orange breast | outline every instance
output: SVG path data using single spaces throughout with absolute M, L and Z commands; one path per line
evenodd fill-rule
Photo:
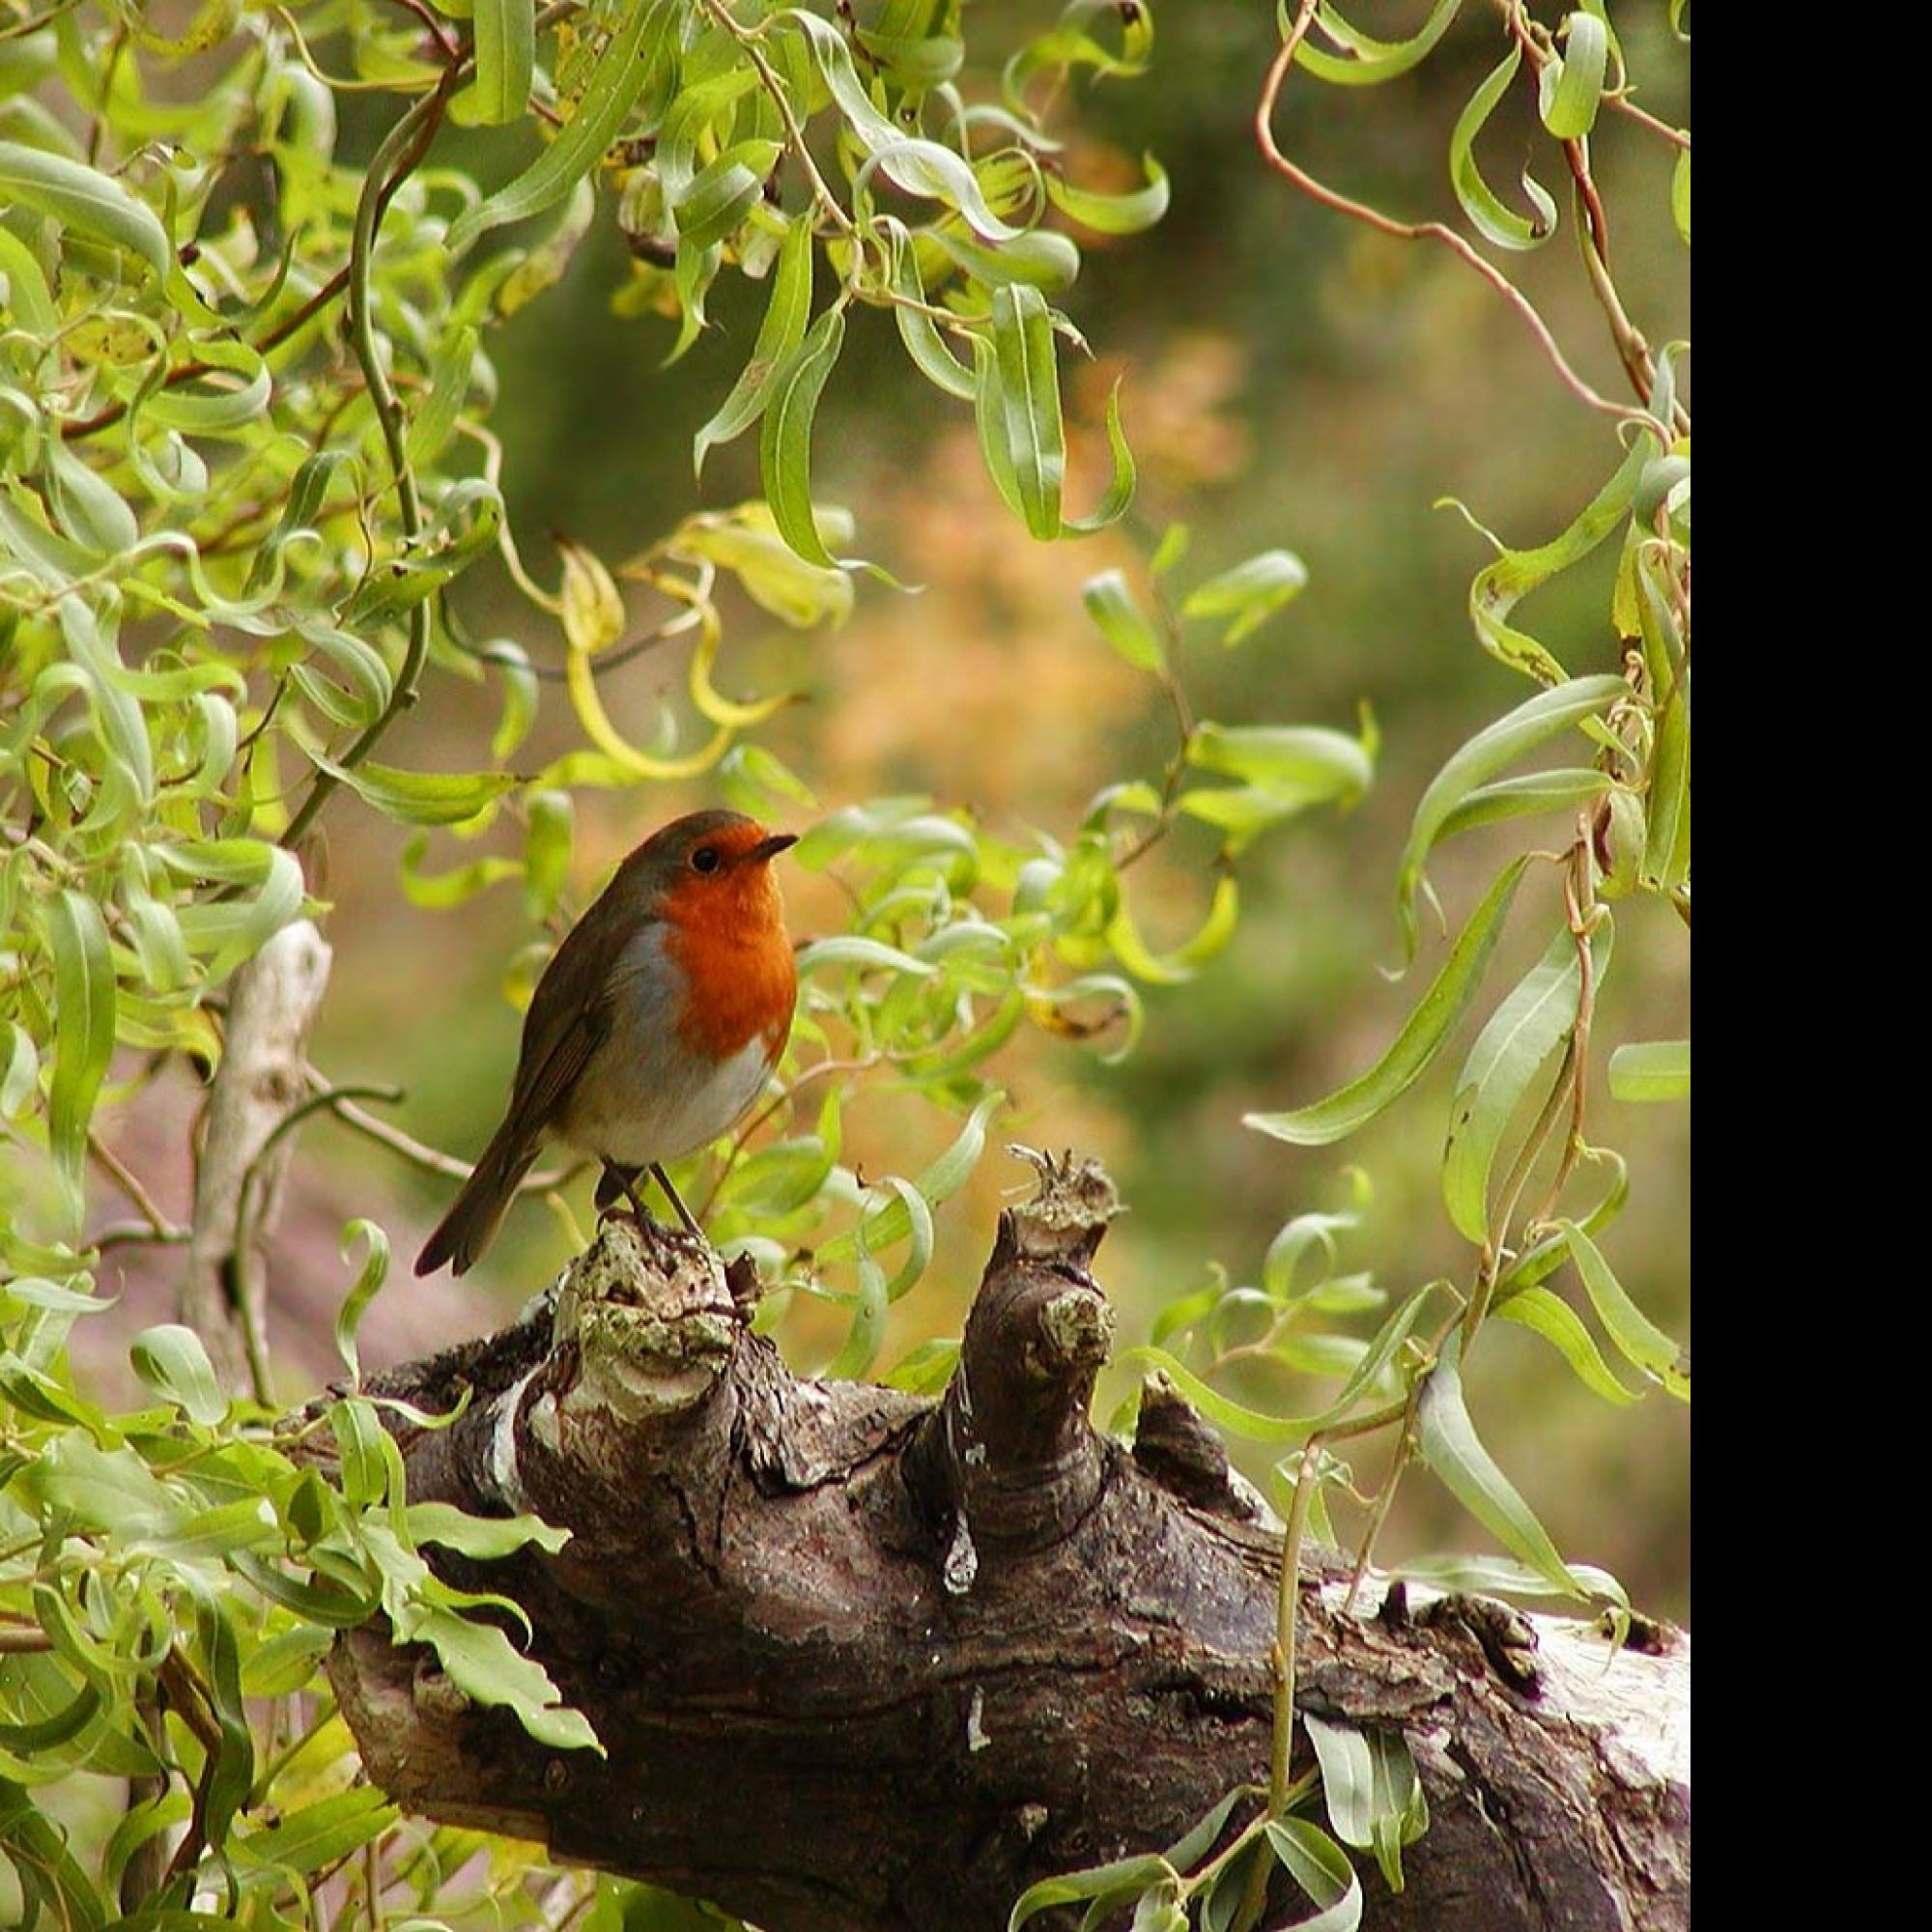
M 767 866 L 731 869 L 715 879 L 695 880 L 663 907 L 669 926 L 665 949 L 687 975 L 690 992 L 677 1031 L 691 1050 L 721 1061 L 738 1053 L 756 1036 L 762 1036 L 773 1060 L 782 1050 L 796 1003 L 796 974 L 792 945 L 783 925 L 781 901 Z

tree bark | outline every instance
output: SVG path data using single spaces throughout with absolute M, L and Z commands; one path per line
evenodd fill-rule
M 511 1331 L 386 1378 L 384 1390 L 437 1412 L 471 1401 L 453 1427 L 405 1436 L 411 1493 L 490 1516 L 528 1511 L 574 1532 L 562 1548 L 483 1565 L 438 1559 L 456 1581 L 514 1597 L 536 1634 L 530 1646 L 609 1754 L 538 1747 L 505 1712 L 475 1707 L 377 1622 L 339 1642 L 330 1671 L 372 1777 L 403 1804 L 434 1818 L 546 1841 L 555 1856 L 705 1895 L 772 1932 L 990 1932 L 1034 1880 L 1173 1842 L 1236 1784 L 1266 1783 L 1281 1537 L 1198 1415 L 1167 1388 L 1150 1386 L 1132 1450 L 1093 1431 L 1087 1409 L 1112 1320 L 1090 1267 L 1116 1201 L 1097 1168 L 1045 1163 L 1039 1199 L 1004 1214 L 951 1385 L 939 1402 L 867 1385 L 799 1381 L 749 1324 L 756 1284 L 696 1240 L 625 1221 L 610 1223 L 548 1305 Z M 1365 1859 L 1366 1925 L 1378 1932 L 1689 1927 L 1688 1636 L 1659 1630 L 1647 1655 L 1491 1602 L 1371 1588 L 1350 1611 L 1342 1571 L 1314 1564 L 1300 1577 L 1297 1712 L 1403 1733 L 1416 1758 L 1433 1815 L 1393 1895 Z M 1304 1918 L 1282 1889 L 1266 1923 Z

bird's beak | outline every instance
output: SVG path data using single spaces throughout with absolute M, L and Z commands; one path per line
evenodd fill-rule
M 760 863 L 769 862 L 781 852 L 798 842 L 798 835 L 784 833 L 771 835 L 748 850 L 745 856 L 748 862 Z

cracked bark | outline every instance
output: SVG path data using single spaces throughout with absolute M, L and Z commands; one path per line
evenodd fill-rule
M 1097 1168 L 1047 1165 L 1038 1201 L 1004 1214 L 950 1388 L 939 1402 L 858 1384 L 799 1381 L 749 1325 L 751 1284 L 682 1235 L 612 1221 L 541 1311 L 509 1332 L 386 1377 L 382 1390 L 435 1411 L 471 1403 L 453 1427 L 404 1436 L 412 1492 L 489 1516 L 528 1509 L 575 1533 L 561 1550 L 483 1565 L 438 1557 L 454 1580 L 514 1597 L 537 1633 L 531 1646 L 610 1755 L 544 1749 L 505 1713 L 473 1707 L 379 1622 L 344 1636 L 329 1668 L 372 1779 L 424 1815 L 548 1842 L 554 1856 L 704 1894 L 774 1932 L 982 1932 L 1037 1877 L 1170 1843 L 1236 1783 L 1265 1780 L 1279 1540 L 1199 1417 L 1168 1388 L 1150 1386 L 1132 1451 L 1092 1430 L 1086 1410 L 1112 1320 L 1090 1267 L 1115 1202 Z M 1422 1605 L 1377 1590 L 1344 1615 L 1345 1580 L 1318 1564 L 1303 1573 L 1297 1709 L 1338 1721 L 1400 1728 L 1415 1754 L 1433 1812 L 1399 1896 L 1364 1873 L 1373 1932 L 1588 1932 L 1689 1926 L 1688 1636 L 1659 1633 L 1660 1654 L 1618 1653 L 1578 1628 L 1455 1597 Z

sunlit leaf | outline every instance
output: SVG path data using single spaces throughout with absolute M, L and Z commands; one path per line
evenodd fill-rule
M 1418 934 L 1414 896 L 1422 881 L 1424 865 L 1452 814 L 1471 793 L 1529 752 L 1628 695 L 1629 687 L 1620 675 L 1604 674 L 1574 680 L 1536 695 L 1469 739 L 1442 767 L 1418 802 L 1398 869 L 1398 906 L 1407 955 L 1412 958 Z
M 159 279 L 165 279 L 174 264 L 174 252 L 165 230 L 154 212 L 115 179 L 89 165 L 43 149 L 0 139 L 0 200 L 38 210 L 66 228 L 136 257 Z
M 1050 540 L 1060 533 L 1065 442 L 1051 313 L 1038 290 L 1023 285 L 1009 285 L 993 292 L 991 341 L 978 341 L 976 409 L 982 453 L 999 493 L 1036 539 Z
M 1081 592 L 1086 610 L 1114 650 L 1136 668 L 1158 672 L 1166 668 L 1166 655 L 1160 636 L 1150 619 L 1145 615 L 1121 571 L 1112 569 L 1089 580 Z
M 1689 1098 L 1690 1087 L 1690 1048 L 1688 1039 L 1631 1043 L 1616 1048 L 1608 1063 L 1608 1082 L 1611 1094 L 1619 1100 L 1638 1102 Z
M 1345 54 L 1337 56 L 1304 42 L 1296 48 L 1295 64 L 1323 80 L 1342 85 L 1375 85 L 1390 80 L 1417 66 L 1442 37 L 1458 12 L 1463 0 L 1436 0 L 1420 28 L 1405 41 L 1385 42 L 1371 37 L 1350 24 L 1329 0 L 1323 0 L 1317 13 L 1317 25 Z
M 1542 1336 L 1557 1350 L 1585 1387 L 1614 1406 L 1626 1406 L 1638 1400 L 1638 1393 L 1624 1386 L 1609 1368 L 1580 1319 L 1562 1299 L 1544 1288 L 1530 1287 L 1498 1301 L 1497 1318 L 1513 1321 Z
M 1300 594 L 1309 580 L 1305 564 L 1293 553 L 1275 548 L 1257 554 L 1195 587 L 1181 602 L 1180 613 L 1183 618 L 1227 619 L 1220 640 L 1231 648 L 1247 637 L 1277 610 Z
M 751 358 L 719 410 L 697 431 L 694 439 L 694 469 L 700 473 L 710 446 L 731 440 L 757 421 L 770 400 L 772 376 L 802 343 L 810 312 L 816 253 L 810 223 L 798 219 L 787 228 L 773 273 L 771 292 Z
M 441 773 L 412 772 L 368 760 L 353 769 L 337 765 L 315 752 L 310 753 L 313 760 L 384 816 L 400 823 L 432 826 L 459 824 L 475 817 L 518 782 L 513 774 L 499 772 Z
M 528 102 L 533 75 L 535 36 L 533 0 L 474 0 L 473 16 L 478 119 L 486 125 L 504 126 L 522 117 Z
M 1264 1837 L 1277 1860 L 1319 1909 L 1313 1917 L 1293 1921 L 1293 1932 L 1354 1932 L 1361 1923 L 1363 1905 L 1360 1883 L 1346 1853 L 1323 1831 L 1307 1821 L 1291 1815 L 1267 1820 L 1264 1827 Z
M 54 1068 L 48 1098 L 49 1144 L 71 1218 L 82 1212 L 88 1134 L 98 1094 L 105 1076 L 115 1040 L 116 980 L 100 908 L 85 895 L 69 888 L 43 902 L 43 937 L 52 961 L 54 997 Z
M 1608 23 L 1592 13 L 1580 11 L 1570 14 L 1559 33 L 1565 43 L 1562 56 L 1553 56 L 1539 74 L 1539 113 L 1549 133 L 1562 140 L 1577 139 L 1590 133 L 1603 97 L 1609 53 Z
M 1485 179 L 1475 156 L 1475 144 L 1492 113 L 1508 92 L 1521 62 L 1521 48 L 1513 43 L 1502 61 L 1476 90 L 1456 124 L 1450 141 L 1451 176 L 1456 194 L 1472 224 L 1487 239 L 1505 249 L 1525 250 L 1541 246 L 1556 231 L 1557 212 L 1554 202 L 1525 169 L 1521 177 L 1522 189 L 1535 212 L 1531 217 L 1520 215 L 1501 201 Z
M 837 306 L 820 315 L 796 350 L 781 360 L 770 379 L 772 393 L 760 422 L 760 471 L 767 499 L 781 534 L 798 555 L 822 568 L 832 568 L 835 562 L 819 533 L 810 493 L 811 429 L 820 395 L 843 347 L 844 311 Z
M 1477 1037 L 1462 1071 L 1452 1105 L 1441 1175 L 1444 1201 L 1456 1229 L 1478 1246 L 1488 1246 L 1498 1233 L 1490 1224 L 1489 1183 L 1492 1166 L 1503 1138 L 1550 1056 L 1569 1039 L 1577 1024 L 1582 980 L 1579 941 L 1565 928 L 1554 936 L 1541 960 L 1504 999 Z M 1606 916 L 1588 941 L 1598 974 L 1606 969 L 1613 929 Z
M 562 563 L 561 620 L 570 650 L 592 656 L 619 640 L 628 620 L 623 599 L 608 567 L 585 545 L 559 535 L 555 540 Z
M 1688 1402 L 1690 1394 L 1688 1363 L 1675 1342 L 1644 1315 L 1632 1299 L 1588 1234 L 1575 1222 L 1561 1221 L 1555 1224 L 1565 1240 L 1594 1309 L 1609 1339 L 1626 1359 L 1654 1378 L 1668 1394 Z
M 1465 1406 L 1461 1372 L 1461 1331 L 1452 1331 L 1424 1384 L 1415 1411 L 1419 1453 L 1462 1504 L 1512 1552 L 1556 1586 L 1578 1599 L 1590 1596 L 1587 1587 L 1565 1564 L 1547 1532 L 1479 1439 Z
M 1384 1110 L 1426 1070 L 1473 1000 L 1529 858 L 1522 854 L 1506 867 L 1474 912 L 1437 976 L 1407 1019 L 1387 1053 L 1368 1073 L 1321 1101 L 1281 1114 L 1246 1114 L 1243 1124 L 1299 1146 L 1323 1146 L 1358 1129 Z
M 532 164 L 506 186 L 463 212 L 449 229 L 448 245 L 451 254 L 460 253 L 487 230 L 534 215 L 562 198 L 594 166 L 611 143 L 649 77 L 652 62 L 647 41 L 665 36 L 674 11 L 668 0 L 641 0 L 625 14 L 617 31 L 601 55 L 573 115 Z
M 129 1345 L 130 1363 L 142 1381 L 181 1408 L 195 1423 L 213 1427 L 228 1415 L 231 1397 L 220 1386 L 200 1336 L 192 1329 L 180 1324 L 165 1324 L 146 1329 Z

